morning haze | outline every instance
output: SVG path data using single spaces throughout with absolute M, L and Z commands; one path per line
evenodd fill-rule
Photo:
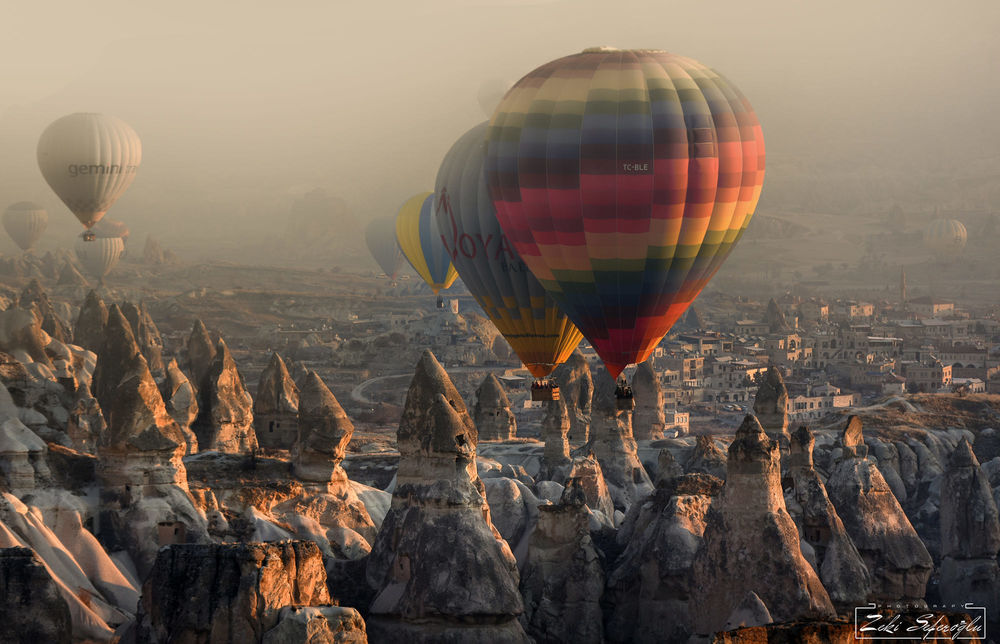
M 29 199 L 43 204 L 52 215 L 48 243 L 66 245 L 77 230 L 74 219 L 43 182 L 34 160 L 37 135 L 55 118 L 76 111 L 106 112 L 121 117 L 140 134 L 144 156 L 136 181 L 108 215 L 125 220 L 137 234 L 152 233 L 183 256 L 283 263 L 305 261 L 315 265 L 345 261 L 314 249 L 295 259 L 274 251 L 273 236 L 295 235 L 286 222 L 296 200 L 321 189 L 340 236 L 354 237 L 346 248 L 360 246 L 361 222 L 393 213 L 410 194 L 432 188 L 437 166 L 452 141 L 483 117 L 475 97 L 483 78 L 517 78 L 543 62 L 597 44 L 668 49 L 701 60 L 734 80 L 753 104 L 765 130 L 769 171 L 758 213 L 800 217 L 810 213 L 883 214 L 896 204 L 910 212 L 929 213 L 933 206 L 983 210 L 999 196 L 982 178 L 1000 167 L 996 118 L 1000 100 L 995 64 L 1000 58 L 1000 5 L 976 1 L 945 9 L 944 3 L 852 2 L 820 6 L 778 2 L 545 2 L 432 0 L 428 2 L 349 3 L 305 2 L 293 6 L 174 3 L 154 10 L 131 3 L 62 3 L 58 10 L 23 2 L 8 17 L 0 79 L 0 203 Z M 360 251 L 346 258 L 367 265 L 371 261 Z

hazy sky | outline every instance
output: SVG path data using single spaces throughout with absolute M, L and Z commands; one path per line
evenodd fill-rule
M 413 192 L 432 189 L 438 163 L 455 138 L 484 118 L 475 97 L 485 78 L 517 78 L 546 61 L 595 45 L 662 48 L 699 59 L 734 80 L 754 106 L 764 127 L 770 173 L 781 188 L 783 168 L 828 162 L 843 165 L 855 158 L 889 168 L 928 155 L 997 157 L 1000 100 L 1000 1 L 986 0 L 948 3 L 919 0 L 820 2 L 581 0 L 422 0 L 379 2 L 90 2 L 7 2 L 0 52 L 0 207 L 23 198 L 39 201 L 49 209 L 54 229 L 71 237 L 75 221 L 42 181 L 34 158 L 37 136 L 50 121 L 72 111 L 112 112 L 134 126 L 143 141 L 143 162 L 134 184 L 109 214 L 177 245 L 187 236 L 258 236 L 282 226 L 293 199 L 317 187 L 343 198 L 360 221 L 391 213 Z M 769 202 L 767 179 L 762 207 Z

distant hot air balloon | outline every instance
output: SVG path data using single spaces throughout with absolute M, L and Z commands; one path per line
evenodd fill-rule
M 141 145 L 138 135 L 127 123 L 113 116 L 90 113 L 75 113 L 54 121 L 41 134 L 37 149 L 38 164 L 43 176 L 53 190 L 87 229 L 93 227 L 131 184 L 141 161 Z
M 2 221 L 4 228 L 8 234 L 21 249 L 25 251 L 31 249 L 40 238 L 46 229 L 48 221 L 48 215 L 44 208 L 36 203 L 24 201 L 15 203 L 8 207 L 4 213 Z
M 643 362 L 712 277 L 746 228 L 760 195 L 764 171 L 764 147 L 761 128 L 749 103 L 731 83 L 698 61 L 661 51 L 596 48 L 546 63 L 517 82 L 498 106 L 488 131 L 487 180 L 501 226 L 529 268 L 589 341 L 615 378 L 628 364 Z
M 101 237 L 91 240 L 86 240 L 82 235 L 77 238 L 75 245 L 75 252 L 83 268 L 91 275 L 101 281 L 114 267 L 122 256 L 124 249 L 124 243 L 120 237 Z
M 126 224 L 122 221 L 105 217 L 98 222 L 91 230 L 97 238 L 108 237 L 117 237 L 122 238 L 123 243 L 127 243 L 130 233 L 130 231 Z
M 391 217 L 385 217 L 370 221 L 365 230 L 365 237 L 368 248 L 374 258 L 382 270 L 391 280 L 395 281 L 402 266 L 403 254 L 398 245 L 395 228 L 395 220 Z
M 398 212 L 396 220 L 396 233 L 399 246 L 409 263 L 431 288 L 434 293 L 438 294 L 440 290 L 449 288 L 457 277 L 457 273 L 449 258 L 448 252 L 443 243 L 436 219 L 432 213 L 434 195 L 431 191 L 414 195 L 404 203 Z
M 952 258 L 963 250 L 967 241 L 967 229 L 960 221 L 953 219 L 934 219 L 925 230 L 924 237 L 925 244 L 939 260 Z
M 580 342 L 582 335 L 557 307 L 508 242 L 501 229 L 486 184 L 484 172 L 487 122 L 483 122 L 465 133 L 448 151 L 439 169 L 435 187 L 435 215 L 450 257 L 465 285 L 535 378 L 546 378 L 558 364 L 565 361 Z

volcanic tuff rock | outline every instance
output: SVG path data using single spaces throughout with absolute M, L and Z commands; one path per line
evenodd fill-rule
M 324 382 L 314 371 L 310 371 L 301 390 L 298 407 L 298 438 L 292 450 L 293 474 L 303 480 L 328 484 L 333 480 L 339 483 L 346 483 L 347 477 L 340 465 L 354 431 L 354 426 L 339 403 Z
M 603 634 L 603 617 L 600 602 L 604 584 L 604 573 L 599 555 L 591 539 L 584 493 L 576 481 L 570 481 L 557 505 L 540 505 L 537 524 L 531 536 L 521 572 L 520 589 L 526 606 L 522 620 L 529 635 L 541 642 L 600 642 Z
M 642 502 L 632 506 L 617 535 L 617 541 L 625 548 L 608 575 L 607 600 L 613 607 L 607 629 L 608 640 L 614 642 L 686 642 L 691 632 L 692 612 L 688 602 L 692 591 L 691 568 L 694 557 L 702 543 L 707 511 L 723 487 L 721 480 L 703 473 L 682 474 L 672 464 L 670 452 L 664 448 L 660 453 L 661 468 L 656 490 Z
M 310 644 L 368 644 L 364 620 L 356 609 L 337 606 L 307 607 L 287 606 L 280 610 L 278 624 L 263 635 L 262 644 L 286 644 L 294 642 L 306 642 Z
M 290 449 L 297 435 L 297 419 L 299 407 L 299 391 L 279 353 L 273 353 L 268 364 L 261 373 L 254 401 L 253 409 L 256 433 L 261 447 Z
M 876 466 L 867 459 L 867 447 L 863 441 L 861 419 L 851 415 L 841 437 L 841 458 L 835 465 L 826 485 L 829 496 L 848 534 L 860 553 L 872 577 L 872 597 L 879 601 L 920 600 L 924 597 L 927 581 L 934 565 L 931 557 Z
M 813 451 L 815 440 L 811 432 L 802 426 L 791 435 L 788 471 L 784 480 L 786 508 L 798 526 L 803 553 L 813 566 L 835 605 L 843 609 L 864 605 L 871 587 L 871 577 L 859 553 L 847 533 L 829 498 L 822 480 L 813 467 Z
M 191 381 L 200 389 L 216 357 L 216 345 L 202 321 L 198 318 L 193 324 L 187 343 L 187 371 L 191 376 Z
M 765 318 L 771 333 L 780 333 L 783 331 L 788 331 L 790 328 L 783 313 L 773 298 L 768 301 Z
M 514 557 L 491 523 L 483 485 L 476 473 L 476 433 L 463 401 L 432 353 L 425 351 L 419 362 L 408 392 L 397 440 L 400 452 L 398 475 L 391 506 L 373 546 L 366 572 L 367 583 L 378 592 L 369 610 L 368 629 L 373 641 L 502 642 L 528 641 L 517 619 L 523 609 Z
M 8 353 L 15 354 L 19 351 L 23 351 L 31 359 L 24 362 L 35 361 L 51 370 L 52 366 L 51 361 L 45 350 L 50 341 L 48 334 L 41 327 L 40 320 L 31 309 L 12 306 L 0 313 L 0 350 Z
M 834 617 L 836 613 L 827 593 L 815 572 L 802 555 L 797 528 L 786 510 L 781 489 L 778 444 L 766 435 L 755 417 L 747 415 L 729 449 L 726 478 L 721 496 L 708 512 L 701 546 L 695 556 L 692 566 L 693 588 L 690 601 L 699 609 L 693 616 L 694 632 L 708 634 L 721 630 L 734 610 L 749 592 L 755 592 L 765 604 L 776 621 L 787 621 L 792 619 Z
M 473 419 L 476 425 L 480 440 L 506 440 L 516 437 L 516 421 L 510 409 L 510 401 L 500 382 L 493 373 L 489 373 L 484 379 L 475 393 L 476 401 L 473 412 Z
M 92 382 L 91 390 L 101 405 L 106 419 L 110 421 L 109 410 L 114 401 L 114 393 L 121 380 L 121 368 L 140 352 L 130 325 L 117 305 L 112 305 L 108 312 L 108 317 L 102 333 L 100 345 L 97 351 L 98 358 Z
M 167 412 L 177 423 L 184 435 L 187 447 L 186 454 L 192 454 L 197 453 L 198 449 L 197 437 L 191 429 L 199 410 L 196 390 L 179 367 L 175 359 L 171 359 L 166 367 L 164 380 L 160 384 L 161 395 L 165 403 Z
M 950 500 L 940 506 L 940 521 L 942 552 L 940 586 L 941 598 L 944 603 L 962 605 L 967 602 L 986 607 L 987 618 L 992 622 L 1000 622 L 1000 568 L 997 561 L 997 554 L 1000 549 L 1000 524 L 998 512 L 986 474 L 982 470 L 969 444 L 964 438 L 951 455 L 942 487 L 942 498 Z
M 537 478 L 541 480 L 548 480 L 563 481 L 568 472 L 571 461 L 568 435 L 570 431 L 571 421 L 565 401 L 562 399 L 545 402 L 545 413 L 542 423 L 542 437 L 544 444 L 542 471 Z
M 613 501 L 606 482 L 599 462 L 590 452 L 574 458 L 566 483 L 567 487 L 573 479 L 583 491 L 586 503 L 591 510 L 599 513 L 609 525 L 613 524 L 615 510 Z
M 242 378 L 224 341 L 220 339 L 216 346 L 213 360 L 198 385 L 199 401 L 199 414 L 192 428 L 197 436 L 200 450 L 215 450 L 232 453 L 248 453 L 258 448 L 253 424 L 252 399 L 245 389 Z
M 561 391 L 561 397 L 566 403 L 571 423 L 569 438 L 571 442 L 577 444 L 586 443 L 589 438 L 589 434 L 594 386 L 589 364 L 582 354 L 577 349 L 570 356 L 567 361 L 556 368 L 552 375 Z
M 788 425 L 787 408 L 788 394 L 781 373 L 773 366 L 769 366 L 763 381 L 759 387 L 754 401 L 753 410 L 764 430 L 770 438 L 779 440 L 779 447 L 788 446 Z
M 66 428 L 66 432 L 74 449 L 89 454 L 94 453 L 98 437 L 105 431 L 107 424 L 97 399 L 93 396 L 87 383 L 83 382 L 78 386 L 74 403 L 70 410 Z
M 322 556 L 316 544 L 309 541 L 284 541 L 276 543 L 251 543 L 196 545 L 171 545 L 160 550 L 151 572 L 144 582 L 137 620 L 137 641 L 154 643 L 179 642 L 223 644 L 243 644 L 263 641 L 265 634 L 279 623 L 283 608 L 293 606 L 317 606 L 331 603 Z
M 57 287 L 68 287 L 75 288 L 88 286 L 88 283 L 75 266 L 70 262 L 65 262 L 61 270 L 57 282 Z
M 657 375 L 653 368 L 651 360 L 638 365 L 633 377 L 632 386 L 636 406 L 633 415 L 633 429 L 634 437 L 638 440 L 662 438 L 665 426 L 664 401 L 664 395 Z
M 632 434 L 632 410 L 619 409 L 614 393 L 616 385 L 614 380 L 606 369 L 601 368 L 596 376 L 590 437 L 586 447 L 599 461 L 616 509 L 625 512 L 631 504 L 641 499 L 653 490 L 653 485 L 637 456 L 637 446 Z
M 162 339 L 156 326 L 143 302 L 137 306 L 130 302 L 125 302 L 121 308 L 123 314 L 129 322 L 141 351 L 146 360 L 151 372 L 157 377 L 162 376 L 164 372 L 164 366 L 162 356 Z
M 714 439 L 709 435 L 697 435 L 694 448 L 685 463 L 684 470 L 689 473 L 704 473 L 724 480 L 726 473 L 726 455 L 716 444 Z
M 108 310 L 103 299 L 92 289 L 87 295 L 81 307 L 74 329 L 74 340 L 77 345 L 95 352 L 99 351 L 103 340 L 104 328 L 108 319 Z
M 0 586 L 4 600 L 0 605 L 0 640 L 7 642 L 26 642 L 68 644 L 72 641 L 72 633 L 70 613 L 67 603 L 60 595 L 57 585 L 40 559 L 29 547 L 6 547 L 0 549 Z

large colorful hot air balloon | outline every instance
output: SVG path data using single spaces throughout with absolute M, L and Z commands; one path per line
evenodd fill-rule
M 107 275 L 117 264 L 124 251 L 124 244 L 121 237 L 104 237 L 88 240 L 82 235 L 77 238 L 75 245 L 75 252 L 82 266 L 89 274 L 103 282 L 103 277 Z
M 483 122 L 465 133 L 450 149 L 439 168 L 435 188 L 435 215 L 450 257 L 465 285 L 535 378 L 545 378 L 559 364 L 565 361 L 580 342 L 582 335 L 558 308 L 514 251 L 501 230 L 486 185 L 484 171 L 487 123 Z
M 382 270 L 394 282 L 403 263 L 403 255 L 397 242 L 394 219 L 389 216 L 371 221 L 365 229 L 365 237 L 368 248 L 374 258 Z
M 37 149 L 38 164 L 43 176 L 52 189 L 88 230 L 98 222 L 132 182 L 141 161 L 141 145 L 138 135 L 127 123 L 113 116 L 90 113 L 75 113 L 54 121 L 41 134 Z
M 25 251 L 31 249 L 40 238 L 46 229 L 48 221 L 48 215 L 44 208 L 36 203 L 24 201 L 15 203 L 8 207 L 4 213 L 2 220 L 4 228 L 8 234 L 21 249 Z
M 953 258 L 964 249 L 967 241 L 967 229 L 960 221 L 953 219 L 934 219 L 924 232 L 924 240 L 927 247 L 938 259 L 946 259 Z
M 497 108 L 488 131 L 487 180 L 500 224 L 529 268 L 596 350 L 615 378 L 629 364 L 645 361 L 668 330 L 716 272 L 748 224 L 760 194 L 764 171 L 764 146 L 761 128 L 749 103 L 733 85 L 711 69 L 691 59 L 661 51 L 596 48 L 550 62 L 529 73 L 510 90 Z
M 398 212 L 396 220 L 396 233 L 399 246 L 409 263 L 431 288 L 436 295 L 440 290 L 449 288 L 457 277 L 457 273 L 444 246 L 437 222 L 432 212 L 434 196 L 433 192 L 424 192 L 413 196 L 404 203 Z

